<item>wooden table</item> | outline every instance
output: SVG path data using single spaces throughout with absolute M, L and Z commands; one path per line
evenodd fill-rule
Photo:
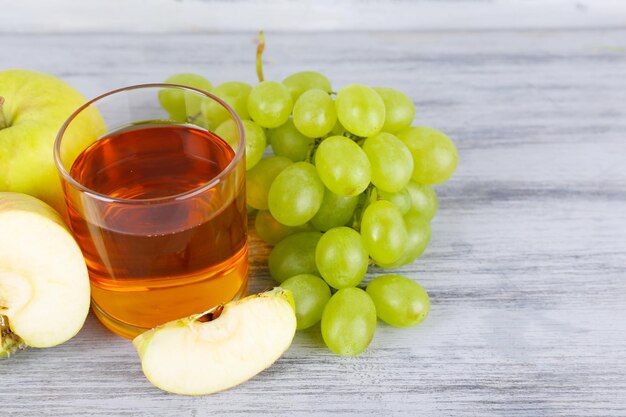
M 460 167 L 451 182 L 437 188 L 441 205 L 433 224 L 433 240 L 421 260 L 399 271 L 419 281 L 431 294 L 432 312 L 423 326 L 399 330 L 380 323 L 368 352 L 356 358 L 338 358 L 324 347 L 317 327 L 298 334 L 290 350 L 271 368 L 241 386 L 213 396 L 192 398 L 162 393 L 144 378 L 132 344 L 107 332 L 91 316 L 79 336 L 58 348 L 26 351 L 0 362 L 0 415 L 189 416 L 212 415 L 350 415 L 585 416 L 626 415 L 626 30 L 584 30 L 580 31 L 522 31 L 306 34 L 268 33 L 265 76 L 279 80 L 298 69 L 322 70 L 339 86 L 352 82 L 399 87 L 416 100 L 416 123 L 440 128 L 451 136 L 459 147 Z M 90 34 L 85 35 L 1 34 L 2 66 L 39 69 L 60 76 L 90 96 L 128 84 L 158 81 L 173 73 L 192 70 L 218 82 L 234 79 L 254 82 L 254 33 L 165 35 Z M 251 240 L 252 292 L 273 286 L 266 267 L 267 248 L 252 235 Z M 372 268 L 367 280 L 381 272 Z

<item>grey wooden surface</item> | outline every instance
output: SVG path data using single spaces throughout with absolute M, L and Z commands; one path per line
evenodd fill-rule
M 458 143 L 460 166 L 451 182 L 437 188 L 441 206 L 433 223 L 433 240 L 422 259 L 399 271 L 421 282 L 431 295 L 432 313 L 423 325 L 410 329 L 395 329 L 380 323 L 370 350 L 357 358 L 341 358 L 325 350 L 317 328 L 297 334 L 292 347 L 274 366 L 238 388 L 212 396 L 192 398 L 162 393 L 143 378 L 139 361 L 130 343 L 107 332 L 91 316 L 78 336 L 62 346 L 46 350 L 28 350 L 0 363 L 0 415 L 102 416 L 307 415 L 626 416 L 626 30 L 461 32 L 308 34 L 267 34 L 266 77 L 278 79 L 300 69 L 323 70 L 337 86 L 352 82 L 399 87 L 414 97 L 417 108 L 416 122 L 445 130 Z M 150 35 L 99 34 L 81 35 L 0 35 L 2 50 L 1 66 L 35 68 L 61 76 L 90 96 L 127 84 L 158 81 L 175 72 L 195 71 L 217 82 L 233 79 L 254 81 L 254 34 Z M 267 247 L 251 236 L 252 291 L 272 286 L 266 267 Z M 372 269 L 367 280 L 380 272 Z
M 173 33 L 207 31 L 243 31 L 260 29 L 301 32 L 371 30 L 472 30 L 623 27 L 626 17 L 626 3 L 622 0 L 378 0 L 235 0 L 148 0 L 91 0 L 87 1 L 65 0 L 0 0 L 0 32 L 13 33 L 37 32 L 42 33 L 93 32 Z

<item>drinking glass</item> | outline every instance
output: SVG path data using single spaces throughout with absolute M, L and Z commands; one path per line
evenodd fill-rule
M 86 260 L 90 276 L 93 311 L 103 325 L 118 335 L 130 338 L 157 325 L 203 311 L 241 296 L 247 291 L 247 217 L 245 201 L 245 150 L 243 125 L 235 112 L 222 100 L 207 92 L 179 85 L 165 84 L 145 84 L 123 88 L 103 94 L 82 106 L 62 126 L 54 146 L 55 163 L 60 174 L 70 226 Z M 214 134 L 216 120 L 229 125 L 229 136 L 221 138 Z

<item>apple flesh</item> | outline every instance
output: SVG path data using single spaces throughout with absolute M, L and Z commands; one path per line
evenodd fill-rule
M 81 94 L 63 81 L 51 75 L 35 71 L 11 69 L 0 72 L 0 192 L 6 191 L 26 193 L 44 201 L 64 216 L 66 211 L 60 180 L 54 164 L 53 151 L 53 144 L 62 125 L 86 100 Z M 104 120 L 95 108 L 91 107 L 72 123 L 71 128 L 64 137 L 64 154 L 67 160 L 73 161 L 75 156 L 89 144 L 106 132 Z
M 60 215 L 49 206 L 41 201 L 25 194 L 0 192 L 0 356 L 9 355 L 17 349 L 27 346 L 41 348 L 54 346 L 69 340 L 81 329 L 89 310 L 90 294 L 88 273 L 82 253 Z
M 296 320 L 293 298 L 290 292 L 280 287 L 270 291 L 250 296 L 190 317 L 170 322 L 137 336 L 133 341 L 141 359 L 143 371 L 148 380 L 160 389 L 177 394 L 192 395 L 210 394 L 230 388 L 244 382 L 273 364 L 290 346 L 296 330 Z

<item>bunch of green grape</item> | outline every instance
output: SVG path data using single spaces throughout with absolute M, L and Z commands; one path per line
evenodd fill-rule
M 255 217 L 255 229 L 261 239 L 274 246 L 268 259 L 270 275 L 283 287 L 293 291 L 299 330 L 311 327 L 320 321 L 323 339 L 332 352 L 351 357 L 363 352 L 372 340 L 378 318 L 394 326 L 405 327 L 417 325 L 428 315 L 430 304 L 427 292 L 413 280 L 396 275 L 383 275 L 372 280 L 364 290 L 359 287 L 370 265 L 375 264 L 383 268 L 395 268 L 415 261 L 425 250 L 431 235 L 430 222 L 437 209 L 437 196 L 432 186 L 447 181 L 456 169 L 458 158 L 456 147 L 444 133 L 430 127 L 412 126 L 416 110 L 411 99 L 397 89 L 350 84 L 333 93 L 329 79 L 321 73 L 306 71 L 293 74 L 281 82 L 263 81 L 254 86 L 240 82 L 226 82 L 213 88 L 205 78 L 190 74 L 180 74 L 165 81 L 208 90 L 228 103 L 244 122 L 246 145 L 246 195 L 248 207 Z M 227 142 L 234 136 L 236 127 L 223 108 L 210 104 L 199 109 L 205 124 Z M 173 114 L 182 105 L 170 96 L 161 102 Z M 271 146 L 273 155 L 264 157 L 267 145 Z

